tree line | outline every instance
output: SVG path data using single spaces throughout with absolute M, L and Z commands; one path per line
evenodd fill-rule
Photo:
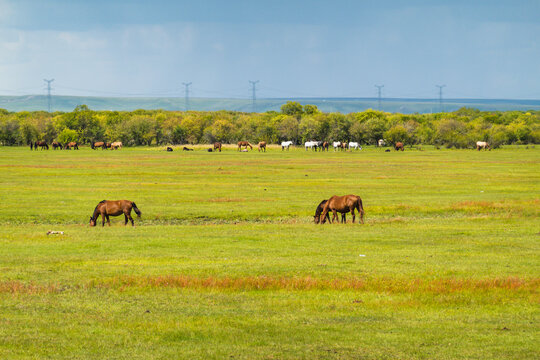
M 122 141 L 124 145 L 205 144 L 216 142 L 233 143 L 242 140 L 257 142 L 277 143 L 290 140 L 297 144 L 312 140 L 343 141 L 354 141 L 364 144 L 376 144 L 379 139 L 384 139 L 389 143 L 402 142 L 406 144 L 429 144 L 451 148 L 473 148 L 476 141 L 487 141 L 494 147 L 509 144 L 540 144 L 540 111 L 481 111 L 470 108 L 462 108 L 456 111 L 430 114 L 401 114 L 369 110 L 347 114 L 322 112 L 314 105 L 302 105 L 297 102 L 286 102 L 279 112 L 249 113 L 230 111 L 170 111 L 156 110 L 114 111 L 94 111 L 83 105 L 78 106 L 71 112 L 56 112 L 34 111 L 10 112 L 0 108 L 0 145 L 26 145 L 37 140 L 44 140 L 50 143 L 54 140 L 64 143 L 74 141 L 83 144 L 93 141 Z

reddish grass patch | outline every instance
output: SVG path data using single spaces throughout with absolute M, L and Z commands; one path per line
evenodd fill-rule
M 62 286 L 58 284 L 42 284 L 26 283 L 19 281 L 6 281 L 0 282 L 0 293 L 21 294 L 32 294 L 57 293 L 71 289 L 96 289 L 125 290 L 131 288 L 169 288 L 208 289 L 242 291 L 253 290 L 351 290 L 392 293 L 422 293 L 447 294 L 471 291 L 488 291 L 497 290 L 518 291 L 538 295 L 540 288 L 540 278 L 526 279 L 514 277 L 486 279 L 461 279 L 449 278 L 429 280 L 419 279 L 392 279 L 388 278 L 370 279 L 351 278 L 347 279 L 321 279 L 309 277 L 270 277 L 266 276 L 250 277 L 198 277 L 183 275 L 168 275 L 166 276 L 120 276 L 108 279 L 93 280 L 85 284 L 68 286 Z

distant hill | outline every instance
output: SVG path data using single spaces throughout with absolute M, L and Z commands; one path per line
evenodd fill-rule
M 189 110 L 211 111 L 224 110 L 247 112 L 263 112 L 272 110 L 279 111 L 281 105 L 291 100 L 306 104 L 316 105 L 321 111 L 347 113 L 379 108 L 377 98 L 283 98 L 257 99 L 254 107 L 250 99 L 200 98 L 190 98 Z M 52 96 L 52 111 L 60 111 L 67 112 L 71 111 L 78 105 L 85 104 L 94 110 L 109 110 L 128 111 L 139 109 L 185 110 L 186 106 L 184 97 L 165 98 L 127 97 L 90 97 L 68 96 Z M 446 99 L 443 104 L 443 111 L 453 111 L 463 107 L 469 107 L 481 110 L 503 111 L 514 110 L 540 110 L 540 100 L 447 99 Z M 441 111 L 438 99 L 389 99 L 383 99 L 380 109 L 388 112 L 411 113 L 428 113 Z M 0 96 L 0 107 L 9 111 L 34 111 L 47 109 L 47 97 L 43 95 L 29 95 L 25 96 Z

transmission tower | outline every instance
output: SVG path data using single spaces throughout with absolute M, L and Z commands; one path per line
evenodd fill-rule
M 47 84 L 47 92 L 48 108 L 48 112 L 51 112 L 51 83 L 55 80 L 53 79 L 49 79 L 51 80 L 44 79 L 44 80 Z
M 440 112 L 443 112 L 443 104 L 442 89 L 447 86 L 445 85 L 437 85 L 435 86 L 439 88 L 439 98 Z
M 189 109 L 189 86 L 193 83 L 191 82 L 187 83 L 182 83 L 185 87 L 185 108 L 187 112 Z
M 256 85 L 259 81 L 260 80 L 252 81 L 250 80 L 249 82 L 252 86 L 252 112 L 255 112 L 256 108 Z
M 375 85 L 375 86 L 378 90 L 378 109 L 380 112 L 381 108 L 381 97 L 382 87 L 383 89 L 384 85 Z

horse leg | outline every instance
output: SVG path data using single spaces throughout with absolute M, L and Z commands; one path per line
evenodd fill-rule
M 337 219 L 338 219 L 337 212 L 338 211 L 334 209 L 333 211 L 332 209 L 333 215 L 332 223 L 334 223 L 334 220 Z
M 131 215 L 130 214 L 129 212 L 128 217 L 131 222 L 132 226 L 134 226 L 134 221 Z
M 105 223 L 105 216 L 102 212 L 101 214 L 102 220 L 102 227 L 104 227 Z
M 128 222 L 128 218 L 126 214 L 124 212 L 125 220 L 125 224 L 124 225 L 126 226 Z
M 111 226 L 110 222 L 109 215 L 106 214 L 105 216 L 106 216 L 107 223 L 110 227 Z
M 353 225 L 355 221 L 355 213 L 354 208 L 355 207 L 351 208 L 352 220 Z

